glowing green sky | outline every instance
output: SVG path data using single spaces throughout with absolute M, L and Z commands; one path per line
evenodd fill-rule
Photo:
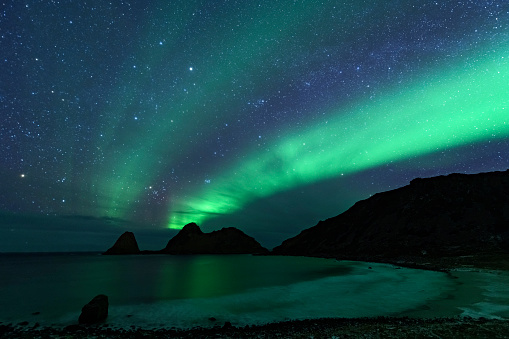
M 98 1 L 59 3 L 46 1 L 7 2 L 2 5 L 0 27 L 0 94 L 2 154 L 0 212 L 54 216 L 77 216 L 79 220 L 95 219 L 94 229 L 105 220 L 155 232 L 181 228 L 188 222 L 197 222 L 206 231 L 228 226 L 238 227 L 274 244 L 323 218 L 334 216 L 361 199 L 380 191 L 405 185 L 414 177 L 508 169 L 508 114 L 509 2 L 501 0 L 487 2 L 465 1 L 255 1 Z M 10 232 L 18 226 L 0 225 Z
M 373 98 L 362 100 L 341 112 L 327 112 L 326 116 L 332 117 L 298 130 L 286 133 L 285 139 L 268 144 L 269 152 L 252 151 L 243 159 L 227 170 L 214 176 L 214 182 L 182 201 L 175 214 L 170 212 L 169 226 L 175 228 L 193 221 L 200 222 L 212 215 L 232 213 L 248 202 L 307 183 L 352 173 L 407 158 L 463 145 L 491 139 L 497 140 L 509 137 L 509 116 L 508 112 L 509 74 L 508 52 L 504 51 L 464 68 L 462 63 L 451 70 L 445 70 L 430 81 L 417 81 L 381 94 L 379 98 Z

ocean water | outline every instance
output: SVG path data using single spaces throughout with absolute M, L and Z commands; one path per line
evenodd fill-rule
M 491 276 L 471 278 L 466 272 L 460 277 L 444 273 L 395 267 L 391 265 L 357 262 L 349 262 L 315 258 L 238 255 L 221 256 L 217 255 L 177 256 L 158 255 L 136 256 L 104 256 L 96 254 L 44 254 L 2 254 L 0 260 L 0 322 L 16 324 L 23 321 L 44 326 L 65 326 L 76 323 L 82 306 L 98 294 L 108 294 L 110 304 L 107 324 L 125 329 L 133 325 L 145 328 L 189 328 L 197 326 L 209 327 L 229 321 L 237 326 L 287 320 L 329 317 L 402 316 L 451 316 L 464 314 L 478 316 L 509 317 L 509 311 L 502 298 L 508 291 L 503 276 L 498 283 L 490 284 Z

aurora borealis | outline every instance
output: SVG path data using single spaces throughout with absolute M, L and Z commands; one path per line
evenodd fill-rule
M 127 226 L 145 230 L 179 229 L 189 222 L 196 222 L 206 231 L 235 225 L 269 248 L 326 218 L 339 214 L 354 203 L 375 193 L 405 185 L 415 177 L 509 169 L 509 2 L 504 0 L 484 1 L 150 1 L 95 1 L 8 1 L 0 4 L 0 40 L 1 178 L 0 212 L 15 215 L 79 218 L 82 232 L 88 231 L 84 220 L 104 221 L 104 227 L 123 231 Z M 61 232 L 63 227 L 53 228 L 45 223 L 38 231 Z M 5 221 L 1 227 L 11 233 L 17 228 Z

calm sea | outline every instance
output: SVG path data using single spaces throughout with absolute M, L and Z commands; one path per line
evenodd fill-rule
M 355 262 L 340 262 L 328 259 L 297 257 L 280 257 L 237 255 L 220 256 L 208 255 L 184 256 L 157 255 L 137 256 L 104 256 L 96 254 L 1 254 L 0 259 L 0 322 L 17 324 L 22 321 L 45 326 L 64 326 L 76 323 L 82 306 L 98 294 L 108 294 L 110 306 L 107 323 L 115 327 L 139 326 L 144 328 L 167 327 L 187 328 L 197 326 L 211 326 L 229 321 L 234 325 L 241 326 L 293 319 L 329 317 L 397 316 L 406 315 L 426 316 L 459 314 L 463 312 L 454 295 L 461 292 L 463 284 L 446 273 L 399 268 L 389 265 Z

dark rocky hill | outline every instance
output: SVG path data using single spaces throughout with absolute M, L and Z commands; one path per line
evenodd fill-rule
M 203 233 L 196 223 L 189 223 L 181 231 L 170 240 L 165 248 L 160 252 L 170 254 L 261 254 L 266 253 L 269 251 L 261 246 L 256 240 L 237 229 L 232 227 L 226 228 L 208 233 Z
M 103 254 L 108 255 L 131 254 L 139 254 L 140 252 L 137 242 L 133 233 L 131 232 L 125 232 L 118 238 L 114 245 Z
M 315 226 L 303 231 L 298 235 L 285 241 L 273 250 L 274 254 L 364 259 L 391 258 L 406 256 L 435 258 L 449 256 L 459 256 L 488 253 L 509 253 L 509 170 L 504 172 L 495 172 L 470 175 L 458 174 L 422 179 L 413 179 L 409 185 L 394 190 L 376 194 L 368 199 L 358 202 L 348 210 L 337 216 L 320 222 Z

